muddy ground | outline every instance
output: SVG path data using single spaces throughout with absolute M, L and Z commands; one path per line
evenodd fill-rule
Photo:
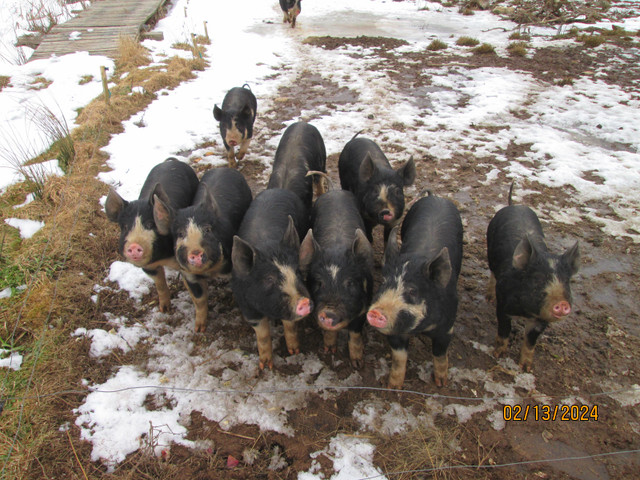
M 211 452 L 197 452 L 174 446 L 169 461 L 150 460 L 137 453 L 115 469 L 115 478 L 270 479 L 293 479 L 311 466 L 310 454 L 326 447 L 330 438 L 341 432 L 364 436 L 376 445 L 376 465 L 391 478 L 590 479 L 639 479 L 640 454 L 547 463 L 523 464 L 498 468 L 445 470 L 428 473 L 397 473 L 443 465 L 485 465 L 508 464 L 546 458 L 578 457 L 640 448 L 640 412 L 638 407 L 624 407 L 610 396 L 590 396 L 640 383 L 637 355 L 640 345 L 639 246 L 624 238 L 616 239 L 604 234 L 594 222 L 585 221 L 572 225 L 545 223 L 550 249 L 558 253 L 579 240 L 583 264 L 573 283 L 574 311 L 567 319 L 551 326 L 539 340 L 534 359 L 536 389 L 521 405 L 540 405 L 536 391 L 545 392 L 551 406 L 573 395 L 598 408 L 598 421 L 508 421 L 502 430 L 495 430 L 482 413 L 461 424 L 452 416 L 436 416 L 436 429 L 391 438 L 359 432 L 351 413 L 356 403 L 371 397 L 398 402 L 418 414 L 425 408 L 425 398 L 413 393 L 393 394 L 382 392 L 348 391 L 329 401 L 313 395 L 304 411 L 293 412 L 288 421 L 296 432 L 294 438 L 245 425 L 226 432 L 200 415 L 191 416 L 190 438 L 210 438 L 217 447 Z M 407 204 L 427 189 L 457 202 L 465 227 L 464 260 L 458 288 L 460 299 L 455 337 L 449 350 L 450 368 L 475 368 L 492 372 L 496 378 L 510 379 L 516 373 L 498 366 L 494 358 L 471 342 L 492 346 L 497 331 L 494 310 L 484 297 L 488 280 L 485 232 L 496 205 L 504 205 L 511 180 L 501 173 L 496 181 L 484 183 L 492 159 L 462 151 L 453 159 L 415 158 L 418 172 L 415 188 L 409 190 Z M 429 77 L 420 74 L 424 68 L 440 65 L 499 66 L 527 72 L 547 83 L 565 82 L 589 74 L 605 63 L 615 66 L 604 79 L 625 89 L 633 89 L 632 77 L 638 77 L 638 64 L 619 54 L 620 63 L 610 62 L 615 50 L 595 55 L 581 46 L 540 49 L 531 58 L 488 55 L 461 57 L 426 52 L 409 54 L 414 62 L 398 62 L 398 41 L 368 37 L 356 39 L 309 39 L 314 48 L 336 48 L 345 43 L 375 47 L 380 60 L 375 68 L 387 70 L 397 89 L 411 96 L 415 88 L 429 84 Z M 322 72 L 305 72 L 293 86 L 281 89 L 268 111 L 262 111 L 255 126 L 263 140 L 280 135 L 286 123 L 319 106 L 358 104 L 358 93 L 327 79 Z M 432 362 L 429 338 L 412 338 L 405 391 L 456 396 L 489 395 L 473 385 L 437 388 L 432 382 L 418 378 L 418 366 Z M 584 207 L 575 202 L 571 189 L 554 189 L 538 183 L 522 181 L 519 188 L 540 193 L 526 196 L 529 205 L 539 211 Z M 367 328 L 365 336 L 368 361 L 362 372 L 364 386 L 384 386 L 374 375 L 371 359 L 389 358 L 389 347 L 380 335 Z M 237 330 L 219 332 L 211 322 L 206 333 L 196 341 L 204 345 L 222 334 L 231 345 L 253 352 L 256 335 L 247 324 L 238 323 Z M 239 169 L 248 179 L 255 194 L 264 187 L 265 165 L 252 159 L 252 154 L 273 155 L 270 151 L 261 151 L 263 141 L 255 141 Z M 210 310 L 229 319 L 240 317 L 225 279 L 210 286 Z M 304 320 L 301 326 L 302 352 L 319 351 L 320 334 L 313 322 Z M 348 376 L 346 338 L 341 336 L 337 355 L 319 354 L 329 364 L 341 360 Z M 229 454 L 240 460 L 248 447 L 259 452 L 252 466 L 244 462 L 232 469 L 225 468 Z M 524 323 L 515 320 L 509 356 L 517 360 Z M 337 152 L 328 152 L 327 170 L 337 186 Z M 381 232 L 376 232 L 374 244 L 377 259 L 376 278 L 379 283 L 382 248 Z M 528 146 L 513 144 L 504 153 L 510 161 L 520 158 Z M 122 299 L 114 294 L 114 299 L 104 298 L 102 309 L 116 314 Z M 287 464 L 275 471 L 268 468 L 276 448 Z M 84 377 L 98 383 L 105 374 L 104 362 Z M 402 144 L 383 146 L 393 158 L 404 159 Z M 316 459 L 332 473 L 331 462 L 321 455 Z M 394 125 L 394 129 L 411 134 L 410 126 Z M 510 126 L 496 125 L 490 128 L 497 132 Z M 174 292 L 183 288 L 177 281 L 172 287 Z M 277 354 L 285 356 L 283 344 Z M 605 210 L 607 205 L 591 205 Z

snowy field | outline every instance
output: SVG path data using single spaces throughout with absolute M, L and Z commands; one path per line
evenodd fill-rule
M 353 36 L 364 35 L 402 38 L 409 43 L 397 52 L 420 52 L 437 37 L 462 54 L 464 50 L 454 44 L 458 36 L 469 36 L 494 45 L 499 55 L 505 55 L 509 35 L 516 26 L 484 11 L 464 17 L 456 9 L 429 2 L 354 0 L 347 3 L 306 0 L 295 31 L 282 25 L 280 11 L 276 1 L 246 0 L 241 16 L 233 3 L 204 0 L 177 0 L 155 29 L 164 32 L 164 41 L 144 41 L 157 63 L 168 55 L 187 55 L 171 46 L 176 42 L 189 42 L 191 33 L 202 34 L 205 19 L 213 43 L 206 48 L 210 67 L 166 95 L 161 95 L 144 111 L 129 119 L 107 147 L 109 172 L 100 174 L 100 180 L 115 187 L 124 199 L 135 199 L 149 170 L 170 155 L 186 161 L 205 152 L 198 146 L 219 137 L 211 111 L 230 87 L 249 83 L 258 100 L 258 117 L 271 108 L 280 86 L 291 83 L 310 66 L 338 84 L 347 84 L 360 95 L 361 108 L 303 112 L 323 134 L 328 154 L 338 153 L 356 131 L 386 131 L 387 143 L 403 145 L 409 154 L 447 158 L 462 149 L 499 159 L 484 181 L 491 183 L 500 171 L 515 179 L 532 178 L 550 187 L 570 187 L 583 205 L 598 199 L 610 204 L 617 218 L 602 218 L 597 209 L 566 213 L 553 220 L 571 224 L 581 215 L 602 224 L 603 231 L 613 236 L 626 235 L 640 243 L 640 98 L 598 79 L 598 74 L 566 86 L 545 85 L 526 73 L 494 68 L 425 70 L 435 81 L 425 95 L 430 113 L 424 115 L 424 104 L 394 91 L 386 74 L 375 71 L 375 58 L 360 47 L 344 47 L 364 56 L 364 60 L 346 64 L 341 53 L 307 47 L 301 41 L 311 35 Z M 187 439 L 189 416 L 196 411 L 226 430 L 240 424 L 258 425 L 260 429 L 293 435 L 286 413 L 304 407 L 310 394 L 333 399 L 341 388 L 363 385 L 359 372 L 341 380 L 313 352 L 275 359 L 275 370 L 258 375 L 257 353 L 225 349 L 220 341 L 203 348 L 194 342 L 191 299 L 184 290 L 172 301 L 173 314 L 162 314 L 156 309 L 138 319 L 109 315 L 110 331 L 78 329 L 74 335 L 92 338 L 91 355 L 97 358 L 144 344 L 150 349 L 145 369 L 123 364 L 103 385 L 88 384 L 86 401 L 74 413 L 83 438 L 93 444 L 92 459 L 113 467 L 141 447 L 141 439 L 153 424 L 158 456 L 175 444 L 201 449 L 211 448 L 206 441 Z M 5 152 L 26 141 L 37 153 L 48 145 L 29 116 L 41 104 L 62 115 L 72 128 L 76 110 L 101 93 L 99 66 L 114 66 L 110 59 L 79 54 L 17 65 L 17 54 L 7 47 L 17 30 L 5 28 L 20 10 L 20 0 L 3 1 L 0 10 L 3 39 L 0 74 L 11 77 L 11 85 L 0 91 L 0 189 L 20 179 Z M 474 399 L 474 405 L 451 398 L 447 405 L 428 397 L 424 413 L 417 417 L 396 403 L 392 410 L 374 401 L 363 402 L 352 413 L 364 433 L 373 428 L 390 433 L 405 432 L 418 424 L 429 426 L 436 415 L 451 416 L 464 423 L 476 415 L 485 416 L 496 430 L 503 429 L 502 406 L 535 389 L 535 376 L 526 372 L 515 375 L 511 384 L 495 380 L 493 372 L 451 367 L 449 374 L 453 388 L 472 378 L 493 395 Z M 373 462 L 374 447 L 365 440 L 337 435 L 325 450 L 315 453 L 333 460 L 335 480 L 369 477 L 385 478 Z M 96 293 L 117 285 L 137 299 L 153 289 L 152 283 L 137 267 L 114 261 L 107 279 L 95 288 Z M 533 47 L 574 40 L 553 40 L 556 29 L 533 29 Z M 511 143 L 532 145 L 523 161 L 510 161 L 503 153 Z M 300 472 L 299 480 L 325 479 L 315 462 L 309 472 Z M 278 373 L 279 365 L 296 365 L 301 373 L 294 377 Z M 145 403 L 149 396 L 163 398 L 163 408 L 148 410 Z M 42 76 L 53 82 L 45 89 L 33 90 L 34 79 Z M 376 366 L 376 377 L 383 380 L 389 369 L 384 358 Z M 493 133 L 473 126 L 509 124 L 510 128 Z M 639 18 L 616 24 L 634 32 L 640 28 Z M 395 121 L 412 127 L 408 134 L 386 128 Z M 225 163 L 218 150 L 206 160 L 217 166 Z M 506 370 L 519 370 L 510 358 L 498 362 Z M 559 403 L 588 403 L 585 399 L 570 396 Z M 80 77 L 92 74 L 95 80 L 79 87 Z M 419 377 L 429 382 L 430 366 L 422 368 Z M 272 155 L 259 158 L 268 173 Z M 600 181 L 591 181 L 583 174 L 595 171 Z M 636 392 L 627 405 L 640 403 L 640 393 Z M 274 153 L 279 137 L 267 139 Z M 476 348 L 489 353 L 489 346 L 477 344 Z M 212 363 L 221 374 L 210 376 Z M 527 110 L 526 118 L 516 112 Z M 221 323 L 217 328 L 234 328 Z

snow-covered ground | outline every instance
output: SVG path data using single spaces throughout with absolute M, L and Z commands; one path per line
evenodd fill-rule
M 627 235 L 640 242 L 640 98 L 592 77 L 564 86 L 543 84 L 527 73 L 498 68 L 425 69 L 433 87 L 423 93 L 430 109 L 396 91 L 386 74 L 371 68 L 376 58 L 365 49 L 345 46 L 341 51 L 321 50 L 300 42 L 310 35 L 356 36 L 361 35 L 397 37 L 409 42 L 397 51 L 421 51 L 437 37 L 462 54 L 464 50 L 454 44 L 459 36 L 472 36 L 495 46 L 499 55 L 505 52 L 513 25 L 485 12 L 463 17 L 456 9 L 423 1 L 353 0 L 347 3 L 306 0 L 295 31 L 281 24 L 281 14 L 276 1 L 246 0 L 240 15 L 236 3 L 205 0 L 176 0 L 169 14 L 156 25 L 166 39 L 144 42 L 155 60 L 186 53 L 171 47 L 177 41 L 189 42 L 191 33 L 202 34 L 205 19 L 213 43 L 206 50 L 211 65 L 196 78 L 159 97 L 144 111 L 132 117 L 106 147 L 110 171 L 99 176 L 127 199 L 135 199 L 150 168 L 165 158 L 187 151 L 199 156 L 198 146 L 218 137 L 211 110 L 230 87 L 249 83 L 258 99 L 258 115 L 269 110 L 279 86 L 293 83 L 301 72 L 311 67 L 332 81 L 359 92 L 361 108 L 303 112 L 323 134 L 328 153 L 337 153 L 356 131 L 385 132 L 386 142 L 404 145 L 408 152 L 444 159 L 463 149 L 499 160 L 484 181 L 494 182 L 498 169 L 515 178 L 533 178 L 552 187 L 573 186 L 579 201 L 605 200 L 619 217 L 602 219 L 596 209 L 565 215 L 555 221 L 573 222 L 580 215 L 596 219 L 610 235 Z M 124 351 L 148 342 L 149 362 L 144 370 L 124 364 L 102 385 L 87 385 L 89 393 L 76 414 L 83 438 L 93 443 L 92 458 L 113 466 L 141 447 L 141 439 L 153 425 L 158 454 L 175 443 L 207 449 L 206 441 L 187 440 L 188 418 L 197 411 L 226 430 L 241 423 L 292 435 L 286 412 L 304 407 L 309 394 L 333 397 L 337 387 L 362 385 L 358 372 L 342 381 L 312 353 L 275 359 L 276 370 L 256 377 L 257 354 L 225 349 L 220 341 L 204 349 L 193 342 L 192 303 L 184 291 L 172 303 L 174 313 L 166 315 L 155 310 L 141 318 L 108 317 L 112 330 L 75 331 L 92 339 L 91 354 L 98 358 L 116 349 Z M 11 158 L 3 153 L 26 141 L 35 152 L 48 146 L 29 115 L 39 104 L 61 114 L 71 126 L 78 109 L 100 93 L 99 66 L 112 66 L 112 60 L 81 53 L 19 65 L 11 61 L 18 56 L 7 46 L 15 32 L 5 28 L 24 2 L 13 0 L 0 4 L 3 50 L 0 59 L 0 75 L 11 76 L 11 84 L 0 91 L 0 189 L 17 180 Z M 432 422 L 434 415 L 452 415 L 462 423 L 476 415 L 485 415 L 496 429 L 503 428 L 500 406 L 535 388 L 535 376 L 520 372 L 509 382 L 496 382 L 491 372 L 451 368 L 449 381 L 455 386 L 472 378 L 493 396 L 462 402 L 452 399 L 447 407 L 429 399 L 425 413 L 417 418 L 397 404 L 390 410 L 374 402 L 364 402 L 352 413 L 364 431 L 373 428 L 401 431 Z M 333 459 L 336 480 L 382 475 L 373 464 L 373 446 L 364 440 L 337 435 L 324 451 L 316 453 Z M 103 285 L 96 285 L 96 293 L 114 281 L 137 298 L 152 285 L 136 268 L 116 261 Z M 509 161 L 503 152 L 511 142 L 532 145 L 524 160 Z M 533 46 L 573 40 L 551 40 L 556 29 L 534 29 Z M 277 367 L 286 363 L 301 369 L 295 378 L 278 373 Z M 298 477 L 305 480 L 324 478 L 316 466 Z M 364 55 L 363 61 L 345 62 L 344 49 Z M 32 89 L 37 76 L 53 81 L 46 89 Z M 511 127 L 495 133 L 474 126 L 507 124 Z M 411 126 L 410 134 L 387 128 L 396 121 Z M 637 17 L 620 25 L 632 31 L 640 27 Z M 379 379 L 386 375 L 388 367 L 383 360 L 375 370 Z M 149 411 L 146 402 L 151 395 L 163 406 Z M 602 181 L 590 181 L 582 174 L 595 171 Z M 93 75 L 93 80 L 81 86 L 77 83 L 85 75 Z M 511 360 L 501 360 L 504 369 L 514 370 Z M 222 156 L 216 155 L 205 161 L 222 164 Z M 274 152 L 279 138 L 270 138 L 268 145 Z M 431 373 L 424 367 L 420 375 L 426 380 Z M 258 158 L 268 167 L 273 157 Z M 212 364 L 220 374 L 209 375 Z M 636 393 L 631 404 L 640 402 Z M 516 112 L 527 110 L 526 118 Z

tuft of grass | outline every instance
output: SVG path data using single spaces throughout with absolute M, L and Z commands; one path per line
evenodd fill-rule
M 150 65 L 151 61 L 151 58 L 147 49 L 144 47 L 134 38 L 126 36 L 120 36 L 118 43 L 118 53 L 116 61 L 116 68 L 120 71 L 124 70 L 129 71 L 138 67 Z
M 442 50 L 447 48 L 447 44 L 439 39 L 435 39 L 427 46 L 427 50 L 434 51 Z
M 475 54 L 495 54 L 495 48 L 490 44 L 487 43 L 483 43 L 475 48 L 471 51 Z
M 391 438 L 379 433 L 375 455 L 376 463 L 384 465 L 385 473 L 394 472 L 394 478 L 401 480 L 409 480 L 416 478 L 412 472 L 429 469 L 437 469 L 449 465 L 455 456 L 455 452 L 458 447 L 460 433 L 457 427 L 449 428 L 435 427 L 429 429 L 419 426 L 412 431 L 399 435 L 395 435 Z M 452 478 L 444 473 L 441 475 L 437 474 L 432 478 Z
M 559 86 L 570 86 L 574 84 L 574 82 L 573 78 L 566 76 L 568 77 L 562 77 L 564 78 L 555 81 L 555 84 Z
M 0 90 L 1 92 L 3 88 L 9 85 L 10 81 L 10 77 L 8 76 L 0 75 Z
M 457 45 L 460 46 L 474 47 L 478 45 L 479 45 L 480 41 L 475 38 L 467 36 L 460 36 L 456 42 Z
M 92 81 L 94 77 L 94 76 L 90 74 L 85 74 L 87 75 L 83 75 L 79 81 L 79 85 L 84 85 Z
M 602 35 L 598 34 L 599 35 L 583 35 L 582 37 L 578 37 L 580 41 L 582 41 L 586 48 L 594 48 L 599 46 L 605 42 L 606 38 Z
M 40 90 L 48 88 L 53 82 L 41 76 L 36 76 L 38 77 L 35 77 L 29 88 L 33 90 Z
M 458 12 L 465 16 L 470 16 L 475 15 L 475 13 L 473 9 L 467 6 L 468 7 L 461 7 Z
M 528 46 L 526 42 L 513 42 L 508 45 L 507 50 L 510 55 L 523 57 L 526 56 Z
M 530 39 L 530 35 L 524 34 L 518 31 L 517 32 L 513 32 L 508 38 L 510 39 L 508 40 L 516 40 L 529 41 Z

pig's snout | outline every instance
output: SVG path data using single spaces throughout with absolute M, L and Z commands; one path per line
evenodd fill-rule
M 340 323 L 338 316 L 334 313 L 330 311 L 323 311 L 318 315 L 318 319 L 320 323 L 324 328 L 331 329 Z
M 193 251 L 195 252 L 190 252 L 188 255 L 188 262 L 191 266 L 200 267 L 203 265 L 204 261 L 204 252 L 200 251 Z
M 381 221 L 386 222 L 390 222 L 394 220 L 394 215 L 390 210 L 386 209 L 382 211 L 381 211 L 379 215 Z
M 127 258 L 133 261 L 141 261 L 144 255 L 144 251 L 143 247 L 136 243 L 132 243 L 127 247 L 125 254 Z
M 554 305 L 552 309 L 553 311 L 553 315 L 558 318 L 560 318 L 570 314 L 571 312 L 571 308 L 570 304 L 566 301 L 560 301 Z
M 388 321 L 384 314 L 378 310 L 370 310 L 367 314 L 367 319 L 368 323 L 374 327 L 379 328 L 386 328 Z
M 309 315 L 311 313 L 313 305 L 309 298 L 304 297 L 297 302 L 296 309 L 296 315 L 301 317 Z

